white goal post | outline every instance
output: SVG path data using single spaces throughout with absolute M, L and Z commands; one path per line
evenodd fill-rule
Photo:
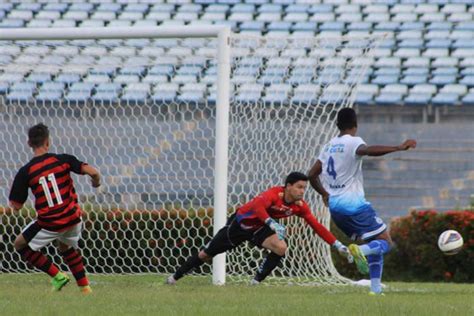
M 191 253 L 209 241 L 212 226 L 214 235 L 225 224 L 227 216 L 239 205 L 271 186 L 280 184 L 290 171 L 307 171 L 321 148 L 336 132 L 334 118 L 339 108 L 352 106 L 359 83 L 364 79 L 366 70 L 375 60 L 370 54 L 383 37 L 369 36 L 264 37 L 255 35 L 233 34 L 225 25 L 163 27 L 28 29 L 5 29 L 0 32 L 0 114 L 2 145 L 9 150 L 1 154 L 5 162 L 0 169 L 2 195 L 7 199 L 9 186 L 17 169 L 31 158 L 24 140 L 27 128 L 42 121 L 52 128 L 52 151 L 70 153 L 100 168 L 104 176 L 104 187 L 96 194 L 82 178 L 75 178 L 76 187 L 85 211 L 84 256 L 88 262 L 88 271 L 98 273 L 135 273 L 150 272 L 169 273 Z M 285 222 L 288 228 L 290 250 L 283 267 L 269 279 L 295 283 L 347 284 L 347 280 L 339 275 L 332 262 L 329 247 L 298 219 L 292 218 Z M 213 262 L 213 284 L 224 284 L 227 275 L 238 281 L 254 273 L 263 253 L 247 246 L 228 254 L 217 255 Z M 20 216 L 4 212 L 2 233 L 6 249 L 0 253 L 0 272 L 31 271 L 7 244 L 25 223 L 21 217 L 31 220 L 33 213 L 28 209 Z M 320 221 L 328 227 L 329 216 L 320 199 L 312 190 L 308 190 L 306 199 Z M 47 253 L 56 257 L 56 249 L 48 248 Z

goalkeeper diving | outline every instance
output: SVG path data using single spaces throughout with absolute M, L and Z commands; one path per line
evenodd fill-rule
M 175 273 L 167 278 L 166 283 L 173 284 L 194 269 L 205 263 L 210 263 L 213 257 L 221 253 L 234 249 L 246 241 L 250 242 L 257 247 L 266 249 L 270 252 L 262 263 L 251 283 L 255 285 L 263 281 L 278 265 L 284 257 L 288 247 L 285 241 L 285 227 L 277 221 L 280 219 L 295 215 L 303 218 L 320 237 L 327 243 L 331 245 L 343 256 L 351 259 L 348 248 L 335 238 L 335 236 L 322 225 L 318 221 L 312 213 L 308 205 L 303 199 L 309 178 L 300 172 L 292 172 L 287 177 L 283 186 L 275 186 L 262 193 L 237 209 L 235 213 L 229 217 L 226 224 L 203 249 L 191 256 L 177 269 Z

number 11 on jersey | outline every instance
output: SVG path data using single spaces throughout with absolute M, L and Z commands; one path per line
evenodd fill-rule
M 47 180 L 45 176 L 40 177 L 39 182 L 42 186 L 49 207 L 53 207 L 54 203 L 47 182 L 49 180 L 51 183 L 55 196 L 58 205 L 61 205 L 63 202 L 55 177 L 54 173 L 48 174 L 47 178 L 48 180 Z
M 334 180 L 336 180 L 337 174 L 335 170 L 334 161 L 334 160 L 331 155 L 328 160 L 327 170 L 326 170 L 329 175 L 333 177 Z

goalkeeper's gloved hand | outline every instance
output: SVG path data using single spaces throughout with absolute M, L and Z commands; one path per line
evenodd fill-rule
M 277 222 L 273 219 L 272 218 L 268 218 L 265 222 L 277 235 L 279 240 L 284 240 L 285 236 L 285 227 Z
M 353 257 L 350 252 L 348 248 L 343 244 L 340 241 L 336 240 L 332 246 L 338 251 L 341 256 L 346 257 L 349 263 L 352 263 L 353 261 Z

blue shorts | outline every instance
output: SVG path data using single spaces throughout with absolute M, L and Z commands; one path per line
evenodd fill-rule
M 358 238 L 363 240 L 367 240 L 375 237 L 383 232 L 388 228 L 381 218 L 378 217 L 372 207 L 369 207 L 365 210 L 351 215 L 343 214 L 336 212 L 331 212 L 332 219 L 339 229 L 340 229 L 349 237 L 354 240 Z

